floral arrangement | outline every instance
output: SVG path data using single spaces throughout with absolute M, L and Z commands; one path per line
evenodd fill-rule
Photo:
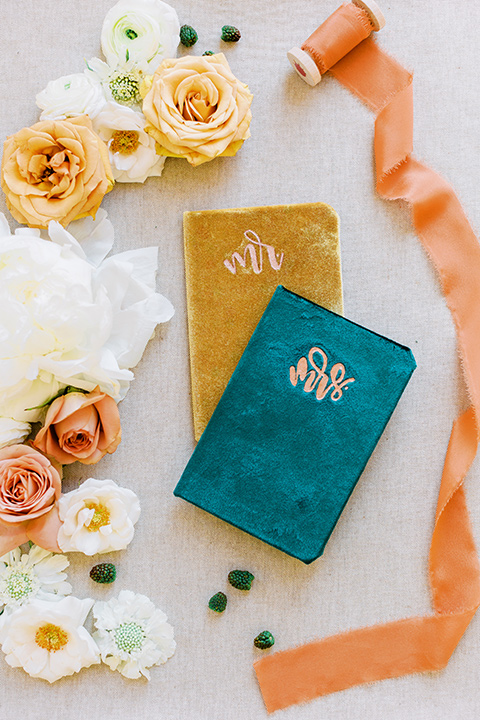
M 219 156 L 234 156 L 249 135 L 251 95 L 247 86 L 235 78 L 223 53 L 174 58 L 181 30 L 175 9 L 160 0 L 120 0 L 105 16 L 100 39 L 105 60 L 89 59 L 84 72 L 57 78 L 36 96 L 41 115 L 37 123 L 10 136 L 4 144 L 1 183 L 9 210 L 19 223 L 29 225 L 11 232 L 5 216 L 0 217 L 0 644 L 8 664 L 50 682 L 101 662 L 128 678 L 148 678 L 150 667 L 166 662 L 175 652 L 173 630 L 164 614 L 146 596 L 126 590 L 106 602 L 75 598 L 65 572 L 70 564 L 65 553 L 78 552 L 90 556 L 123 550 L 132 542 L 141 504 L 134 492 L 111 479 L 89 478 L 71 492 L 63 488 L 63 469 L 76 462 L 92 465 L 116 450 L 122 438 L 118 403 L 126 396 L 136 366 L 157 326 L 173 317 L 173 305 L 154 289 L 158 250 L 153 247 L 111 254 L 115 232 L 100 203 L 116 182 L 143 182 L 149 177 L 161 175 L 166 157 L 184 158 L 194 167 Z M 104 563 L 92 568 L 91 579 L 104 584 L 116 580 L 114 564 Z M 84 626 L 92 610 L 93 632 Z M 238 30 L 229 40 L 239 40 Z
M 96 214 L 104 196 L 118 182 L 144 182 L 148 177 L 161 176 L 166 157 L 184 158 L 196 166 L 220 156 L 233 156 L 249 136 L 251 95 L 247 86 L 234 76 L 223 53 L 174 58 L 180 39 L 180 26 L 175 9 L 161 0 L 120 0 L 106 15 L 101 32 L 101 44 L 105 59 L 94 58 L 86 62 L 85 72 L 66 75 L 51 81 L 36 97 L 37 106 L 41 109 L 40 121 L 29 128 L 23 128 L 5 141 L 1 175 L 1 183 L 9 210 L 17 221 L 36 228 L 46 228 L 52 219 L 65 226 L 73 220 Z

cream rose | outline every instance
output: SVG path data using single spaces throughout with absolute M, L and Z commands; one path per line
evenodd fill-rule
M 29 128 L 24 128 L 5 140 L 1 174 L 1 186 L 5 193 L 7 206 L 16 220 L 32 227 L 47 227 L 49 221 L 56 220 L 65 226 L 74 219 L 88 215 L 94 216 L 104 196 L 113 186 L 113 178 L 106 147 L 93 129 L 90 119 L 83 115 L 69 120 L 57 121 L 42 121 Z
M 113 399 L 106 394 L 99 391 L 98 387 L 90 393 L 70 392 L 55 399 L 49 407 L 44 424 L 38 433 L 33 443 L 35 447 L 62 464 L 70 464 L 76 461 L 86 464 L 96 463 L 107 453 L 113 453 L 119 445 L 121 438 L 120 418 L 117 405 Z
M 36 104 L 43 111 L 39 119 L 43 120 L 64 119 L 86 114 L 92 119 L 100 112 L 106 101 L 101 83 L 85 72 L 72 74 L 58 78 L 49 82 L 45 88 L 36 97 Z
M 148 123 L 146 129 L 155 139 L 159 146 L 159 154 L 186 158 L 192 165 L 197 166 L 220 155 L 234 155 L 250 135 L 249 128 L 251 117 L 250 105 L 253 97 L 247 86 L 235 78 L 224 55 L 220 53 L 212 56 L 187 56 L 177 59 L 166 59 L 161 63 L 150 82 L 143 84 L 144 99 L 143 111 Z

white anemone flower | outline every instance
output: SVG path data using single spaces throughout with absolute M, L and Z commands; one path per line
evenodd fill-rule
M 137 112 L 127 107 L 112 102 L 107 104 L 94 121 L 94 129 L 101 138 L 107 145 L 114 179 L 118 182 L 143 182 L 149 177 L 161 175 L 165 161 L 164 157 L 157 155 L 155 139 L 145 132 L 146 120 L 142 113 Z
M 137 679 L 143 676 L 150 680 L 149 667 L 165 663 L 175 653 L 174 629 L 167 621 L 167 616 L 144 595 L 128 591 L 121 591 L 118 597 L 105 602 L 101 601 L 95 603 L 93 610 L 95 629 L 93 636 L 100 650 L 102 661 L 114 671 L 116 670 L 128 679 Z
M 161 0 L 120 0 L 108 12 L 103 22 L 101 34 L 101 46 L 108 63 L 112 66 L 129 60 L 148 63 L 148 72 L 153 73 L 163 58 L 174 58 L 180 40 L 179 36 L 180 26 L 177 14 L 174 8 Z
M 59 503 L 59 515 L 62 522 L 57 539 L 59 546 L 64 552 L 77 551 L 89 556 L 97 554 L 125 549 L 133 538 L 135 524 L 140 516 L 140 506 L 137 496 L 129 489 L 120 487 L 112 480 L 97 480 L 89 477 L 79 488 L 61 496 Z
M 40 120 L 55 120 L 87 114 L 92 119 L 99 113 L 106 101 L 101 83 L 95 77 L 84 72 L 67 75 L 51 81 L 47 85 L 36 97 L 36 104 L 43 111 L 40 116 Z
M 69 565 L 69 561 L 64 555 L 51 553 L 37 546 L 33 545 L 29 551 L 22 553 L 19 547 L 0 558 L 0 606 L 3 606 L 3 613 L 0 617 L 0 626 L 19 607 L 35 599 L 47 601 L 57 601 L 72 592 L 71 586 L 66 580 L 67 576 L 64 571 Z
M 30 433 L 31 427 L 29 423 L 16 421 L 12 418 L 6 417 L 0 417 L 0 448 L 10 445 L 17 444 L 21 444 Z
M 0 630 L 0 640 L 6 661 L 11 667 L 22 667 L 31 677 L 44 679 L 51 683 L 65 676 L 71 675 L 84 668 L 100 662 L 99 651 L 94 641 L 83 625 L 94 601 L 90 599 L 81 600 L 70 595 L 57 602 L 34 600 L 15 611 Z
M 106 257 L 113 244 L 113 228 L 104 210 L 98 210 L 95 222 L 91 217 L 75 221 L 65 229 L 56 222 L 49 223 L 50 242 L 37 229 L 21 228 L 11 235 L 5 217 L 0 215 L 0 415 L 21 422 L 34 422 L 41 418 L 42 412 L 40 408 L 69 385 L 89 392 L 97 386 L 118 401 L 125 396 L 133 376 L 130 369 L 138 363 L 157 324 L 169 320 L 174 308 L 166 298 L 154 291 L 158 247 L 133 250 Z
M 140 90 L 141 85 L 145 78 L 147 73 L 146 69 L 147 67 L 146 63 L 136 63 L 132 61 L 127 62 L 120 65 L 116 64 L 111 66 L 98 58 L 91 58 L 86 64 L 85 74 L 92 78 L 92 83 L 100 83 L 105 97 L 107 101 L 112 101 L 122 105 L 134 108 L 136 110 L 141 110 L 142 104 L 142 98 Z

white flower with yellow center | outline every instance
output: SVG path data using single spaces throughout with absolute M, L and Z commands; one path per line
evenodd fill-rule
M 97 480 L 89 477 L 78 489 L 65 494 L 59 499 L 59 515 L 62 523 L 57 540 L 63 552 L 76 551 L 91 555 L 125 549 L 133 538 L 135 524 L 140 516 L 140 506 L 137 496 L 129 489 L 120 487 L 112 480 Z
M 119 104 L 141 110 L 142 102 L 142 97 L 140 91 L 141 84 L 145 80 L 146 72 L 146 64 L 138 63 L 131 61 L 118 65 L 110 65 L 97 58 L 91 58 L 86 64 L 85 75 L 90 77 L 93 83 L 99 83 L 103 91 L 104 97 L 109 101 L 113 101 Z
M 44 679 L 51 683 L 63 677 L 77 672 L 83 668 L 100 662 L 98 647 L 83 625 L 88 614 L 94 603 L 93 599 L 80 599 L 70 596 L 55 602 L 34 600 L 14 612 L 0 630 L 0 642 L 8 664 L 13 667 L 22 667 L 31 677 Z
M 43 111 L 40 116 L 40 120 L 55 120 L 87 114 L 92 119 L 99 113 L 106 101 L 101 83 L 94 76 L 83 73 L 75 73 L 50 81 L 44 89 L 36 97 L 36 104 Z
M 143 114 L 113 102 L 107 103 L 94 122 L 95 131 L 107 145 L 114 179 L 118 182 L 144 182 L 148 177 L 161 175 L 165 161 L 164 157 L 157 155 L 155 139 L 145 132 L 146 121 Z
M 100 601 L 95 603 L 93 610 L 95 629 L 93 636 L 99 648 L 103 662 L 129 679 L 137 679 L 143 676 L 150 680 L 149 667 L 165 663 L 174 654 L 176 646 L 173 627 L 167 622 L 167 616 L 150 601 L 146 596 L 129 591 L 122 591 L 117 598 L 113 598 L 107 602 Z
M 69 561 L 64 555 L 54 554 L 34 545 L 29 552 L 22 553 L 19 547 L 0 558 L 0 606 L 4 607 L 3 613 L 0 617 L 0 626 L 4 624 L 5 620 L 19 607 L 35 599 L 49 601 L 57 601 L 71 593 L 72 589 L 70 584 L 66 581 L 67 575 L 64 571 L 69 565 Z
M 149 72 L 153 73 L 163 58 L 174 57 L 180 40 L 179 35 L 180 27 L 178 17 L 174 8 L 161 0 L 120 0 L 108 12 L 104 20 L 101 33 L 101 40 L 102 50 L 109 64 L 113 65 L 130 60 L 147 63 Z

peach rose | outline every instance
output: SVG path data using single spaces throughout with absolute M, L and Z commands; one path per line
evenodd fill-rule
M 97 387 L 91 393 L 70 392 L 55 399 L 48 409 L 44 426 L 38 433 L 34 441 L 33 445 L 62 464 L 68 464 L 78 461 L 85 464 L 95 464 L 107 453 L 114 453 L 121 439 L 121 431 L 119 413 L 115 401 Z
M 29 128 L 24 128 L 5 140 L 1 174 L 1 186 L 6 196 L 7 206 L 15 219 L 32 227 L 47 227 L 49 221 L 56 220 L 65 226 L 74 219 L 88 215 L 94 216 L 105 194 L 112 188 L 114 183 L 106 146 L 92 128 L 92 124 L 88 116 L 84 115 L 66 120 L 47 120 L 39 122 Z
M 41 453 L 28 445 L 14 445 L 0 449 L 0 556 L 29 540 L 47 550 L 54 552 L 61 552 L 56 539 L 61 524 L 56 503 L 61 494 L 61 468 L 57 468 Z
M 154 137 L 159 146 L 157 153 L 168 156 L 185 157 L 194 167 L 221 155 L 235 155 L 245 139 L 250 136 L 249 127 L 251 119 L 250 105 L 253 97 L 247 86 L 235 78 L 224 55 L 220 53 L 212 56 L 186 56 L 176 59 L 165 59 L 158 67 L 152 79 L 144 84 L 142 91 L 145 95 L 143 103 L 143 112 L 147 119 L 146 131 Z

